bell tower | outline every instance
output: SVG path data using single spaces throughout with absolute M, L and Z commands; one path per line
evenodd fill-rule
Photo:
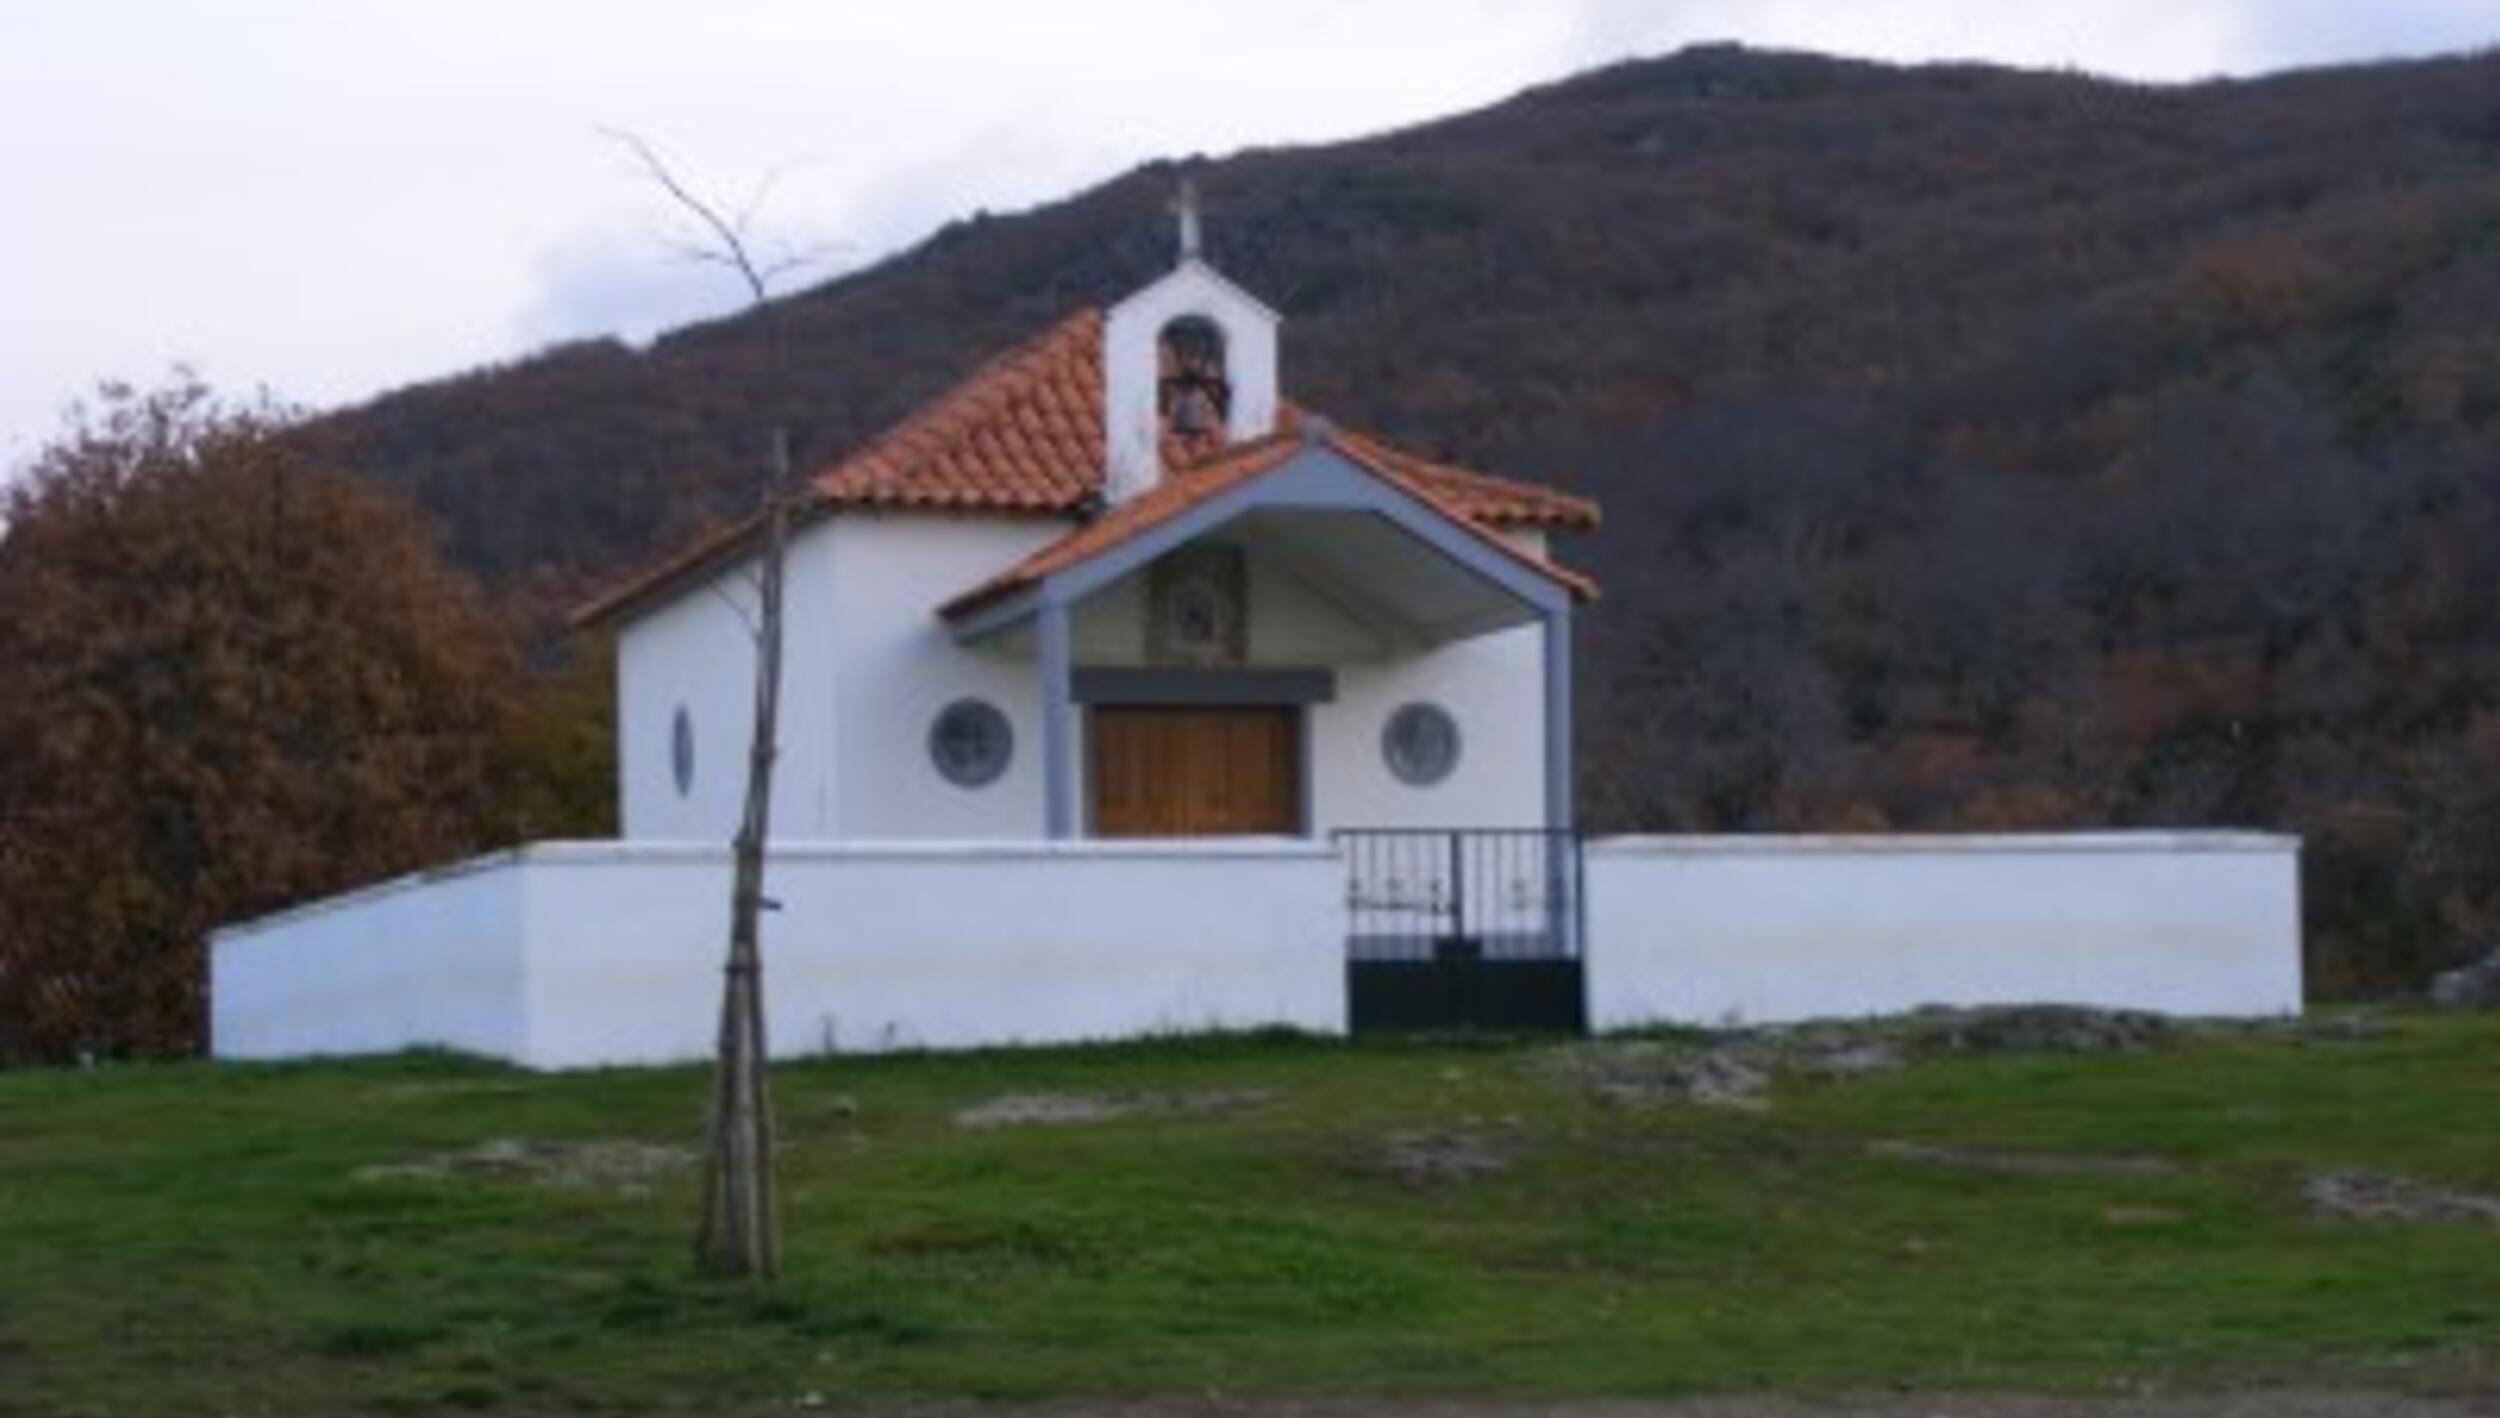
M 1202 225 L 1194 184 L 1184 181 L 1174 204 L 1179 250 L 1174 270 L 1116 304 L 1106 315 L 1103 340 L 1106 495 L 1115 504 L 1156 486 L 1168 470 L 1166 462 L 1189 460 L 1274 431 L 1278 400 L 1278 315 L 1214 270 L 1201 255 Z

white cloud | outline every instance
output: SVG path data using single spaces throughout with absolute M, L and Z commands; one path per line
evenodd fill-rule
M 541 251 L 533 265 L 533 290 L 513 323 L 515 338 L 525 349 L 610 334 L 641 345 L 666 328 L 728 313 L 743 303 L 743 292 L 731 272 L 672 255 L 652 232 L 640 229 L 598 225 L 577 231 Z

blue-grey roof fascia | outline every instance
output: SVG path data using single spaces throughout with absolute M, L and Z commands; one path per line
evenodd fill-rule
M 957 640 L 976 640 L 1026 620 L 1046 599 L 1069 604 L 1250 512 L 1261 510 L 1362 512 L 1376 515 L 1543 615 L 1567 614 L 1572 600 L 1568 589 L 1525 565 L 1479 533 L 1323 443 L 1304 448 L 1287 461 L 1121 543 L 955 622 Z

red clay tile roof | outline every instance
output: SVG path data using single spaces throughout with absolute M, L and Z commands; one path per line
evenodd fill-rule
M 1101 486 L 1104 457 L 1100 311 L 1087 308 L 983 366 L 959 385 L 811 480 L 813 495 L 825 504 L 844 506 L 1064 514 L 1077 508 Z
M 942 605 L 940 615 L 953 616 L 967 612 L 1082 562 L 1170 519 L 1225 490 L 1277 467 L 1299 448 L 1301 440 L 1295 434 L 1279 433 L 1244 443 L 1194 467 L 1170 475 L 1068 535 L 1046 545 L 992 579 Z
M 1468 520 L 1492 527 L 1592 531 L 1600 524 L 1600 509 L 1594 501 L 1535 484 L 1508 480 L 1429 460 L 1378 438 L 1346 431 L 1338 438 L 1350 451 L 1396 472 L 1403 480 L 1432 492 L 1442 502 Z
M 1598 589 L 1589 578 L 1501 539 L 1488 523 L 1471 514 L 1460 501 L 1475 491 L 1442 475 L 1453 472 L 1397 452 L 1373 438 L 1332 428 L 1312 439 L 1300 432 L 1301 415 L 1289 420 L 1296 428 L 1238 445 L 1200 463 L 1168 472 L 1159 483 L 939 608 L 942 616 L 957 617 L 995 602 L 1124 543 L 1241 484 L 1247 483 L 1291 460 L 1308 442 L 1319 441 L 1472 531 L 1500 553 L 1568 589 L 1577 599 L 1594 600 Z
M 799 521 L 850 508 L 1052 516 L 1083 516 L 1100 494 L 1104 474 L 1102 313 L 1091 308 L 1077 311 L 1042 333 L 987 363 L 962 382 L 859 449 L 810 477 Z M 1369 436 L 1341 432 L 1332 439 L 1343 450 L 1478 528 L 1592 529 L 1599 523 L 1597 504 L 1549 488 L 1499 479 L 1436 462 Z M 758 528 L 761 519 L 748 517 L 605 591 L 573 613 L 576 626 L 605 621 L 734 554 Z M 1263 439 L 1201 459 L 1175 444 L 1165 448 L 1166 467 L 1190 467 L 1193 478 L 1213 472 Z M 1297 429 L 1303 414 L 1288 403 L 1280 410 L 1280 433 Z M 1121 514 L 1155 496 L 1151 493 L 1122 506 Z
M 763 516 L 759 512 L 707 532 L 663 560 L 605 588 L 570 612 L 568 622 L 576 629 L 595 627 L 683 579 L 730 562 L 763 527 Z

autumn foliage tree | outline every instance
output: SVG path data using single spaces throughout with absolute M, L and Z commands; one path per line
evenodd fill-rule
M 0 542 L 0 1061 L 173 1054 L 197 1048 L 204 1031 L 205 935 L 217 925 L 458 854 L 510 832 L 524 692 L 512 645 L 466 581 L 441 563 L 423 524 L 375 485 L 326 468 L 280 410 L 225 405 L 187 379 L 148 393 L 108 388 L 8 493 Z

